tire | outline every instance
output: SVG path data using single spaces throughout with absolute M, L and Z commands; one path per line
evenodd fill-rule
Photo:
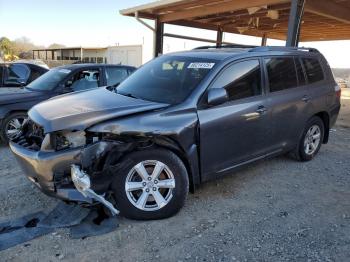
M 324 136 L 325 131 L 324 124 L 321 118 L 316 116 L 314 116 L 310 119 L 309 119 L 307 123 L 299 140 L 297 147 L 291 152 L 291 156 L 296 160 L 304 162 L 312 160 L 317 154 L 319 151 L 323 142 Z M 311 140 L 309 140 L 311 139 L 309 134 L 312 133 L 312 129 L 317 127 L 319 130 L 319 140 L 316 147 L 316 145 L 314 142 L 314 146 L 315 147 L 309 146 L 309 151 L 307 148 L 307 144 L 310 144 Z M 313 138 L 316 137 L 316 132 L 312 139 L 312 141 L 317 141 Z M 308 136 L 309 138 L 308 142 L 306 141 Z
M 7 132 L 9 128 L 9 126 L 12 120 L 17 119 L 19 120 L 19 124 L 23 124 L 23 120 L 27 118 L 28 117 L 26 113 L 24 112 L 18 112 L 16 113 L 12 113 L 10 114 L 2 121 L 0 133 L 1 140 L 6 144 L 8 144 L 8 143 L 11 138 L 11 136 L 9 136 Z
M 146 150 L 133 152 L 125 156 L 120 162 L 120 167 L 117 168 L 112 184 L 112 188 L 117 205 L 117 207 L 122 215 L 128 218 L 138 220 L 151 220 L 167 218 L 176 214 L 184 205 L 189 189 L 189 183 L 187 171 L 183 163 L 178 156 L 168 150 L 156 148 Z M 156 166 L 162 167 L 163 172 L 154 172 L 155 173 L 161 173 L 157 179 L 150 178 Z M 128 185 L 136 185 L 136 189 Z M 144 179 L 138 174 L 143 173 Z M 146 169 L 141 169 L 143 165 Z M 147 173 L 140 171 L 145 170 Z M 141 202 L 145 203 L 144 207 Z M 167 186 L 170 188 L 163 188 Z M 141 199 L 147 199 L 144 201 Z

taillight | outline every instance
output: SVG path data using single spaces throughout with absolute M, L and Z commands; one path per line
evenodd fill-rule
M 335 88 L 335 92 L 337 97 L 340 98 L 341 96 L 341 87 L 338 85 L 336 85 Z

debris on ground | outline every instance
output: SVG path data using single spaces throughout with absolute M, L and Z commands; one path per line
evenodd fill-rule
M 31 240 L 44 235 L 51 233 L 59 228 L 70 228 L 70 234 L 72 239 L 76 239 L 83 238 L 105 234 L 114 231 L 118 226 L 116 217 L 109 217 L 102 208 L 95 210 L 81 207 L 81 206 L 73 204 L 65 204 L 64 202 L 60 202 L 48 215 L 43 212 L 36 212 L 8 222 L 0 223 L 0 251 L 4 250 Z

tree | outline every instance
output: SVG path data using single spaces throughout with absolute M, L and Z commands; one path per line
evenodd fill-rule
M 29 38 L 25 37 L 20 37 L 22 38 L 18 38 L 13 41 L 15 54 L 18 55 L 22 53 L 25 53 L 32 50 L 36 48 L 36 46 L 31 42 Z
M 0 51 L 5 55 L 12 55 L 14 52 L 14 46 L 12 42 L 6 37 L 1 37 L 0 40 Z
M 53 49 L 57 49 L 61 48 L 66 47 L 65 45 L 56 43 L 54 43 L 50 45 L 49 44 L 48 48 Z

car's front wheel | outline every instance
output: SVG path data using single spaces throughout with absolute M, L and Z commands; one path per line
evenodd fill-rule
M 187 171 L 183 163 L 179 157 L 171 151 L 163 149 L 151 149 L 147 150 L 133 152 L 124 157 L 120 162 L 120 166 L 116 172 L 112 187 L 116 200 L 118 208 L 123 216 L 133 219 L 146 220 L 167 218 L 177 213 L 183 206 L 188 193 L 189 184 Z

